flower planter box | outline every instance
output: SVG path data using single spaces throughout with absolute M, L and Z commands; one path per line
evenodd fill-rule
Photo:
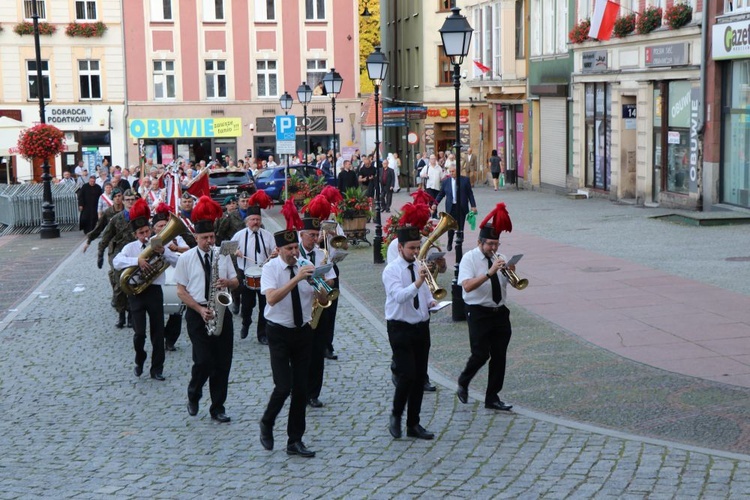
M 344 231 L 350 231 L 361 230 L 365 229 L 366 225 L 366 217 L 362 216 L 363 217 L 347 218 L 342 219 L 342 227 Z

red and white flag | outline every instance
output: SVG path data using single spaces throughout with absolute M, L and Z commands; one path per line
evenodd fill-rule
M 181 189 L 178 175 L 171 172 L 163 174 L 165 175 L 164 184 L 165 184 L 164 191 L 164 201 L 170 207 L 170 211 L 178 215 L 181 195 Z
M 186 187 L 185 190 L 194 196 L 198 198 L 202 196 L 210 196 L 210 185 L 209 181 L 208 168 L 203 168 L 198 174 Z
M 610 40 L 613 30 L 620 8 L 620 4 L 610 0 L 596 0 L 593 15 L 589 32 L 589 37 L 602 41 Z
M 476 60 L 473 61 L 475 65 L 482 73 L 486 73 L 491 71 L 491 68 L 484 65 L 480 62 Z

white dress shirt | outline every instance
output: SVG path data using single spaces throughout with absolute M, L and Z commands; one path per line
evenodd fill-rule
M 313 252 L 315 253 L 314 264 L 317 268 L 321 265 L 325 256 L 325 252 L 316 245 L 311 252 L 307 252 L 303 247 L 302 243 L 299 244 L 300 256 L 301 258 L 313 262 L 309 254 Z M 334 280 L 336 277 L 335 272 L 332 267 L 324 276 L 324 280 Z
M 443 169 L 437 164 L 433 165 L 429 165 L 422 170 L 421 177 L 426 179 L 425 188 L 437 190 L 440 190 L 441 184 L 443 177 Z
M 240 250 L 246 258 L 237 258 L 238 268 L 244 271 L 248 268 L 262 265 L 276 248 L 274 236 L 268 231 L 260 227 L 256 233 L 248 228 L 244 228 L 236 233 L 230 240 L 237 242 Z M 260 253 L 256 254 L 255 250 L 256 246 L 255 239 L 259 237 L 260 247 Z
M 418 289 L 413 282 L 408 267 L 410 263 L 405 260 L 400 256 L 387 265 L 382 274 L 382 280 L 386 291 L 385 314 L 386 320 L 398 320 L 413 324 L 429 320 L 429 306 L 434 299 L 425 281 Z M 414 296 L 419 298 L 419 309 L 415 309 L 413 303 Z M 419 266 L 415 261 L 414 266 L 415 278 L 419 276 Z
M 208 301 L 205 295 L 205 274 L 202 260 L 205 254 L 197 246 L 181 254 L 177 262 L 174 279 L 177 284 L 183 285 L 196 302 L 200 304 L 204 304 Z M 236 278 L 236 272 L 229 256 L 219 256 L 219 277 L 226 279 L 232 279 Z M 212 252 L 218 252 L 220 248 L 214 247 Z
M 462 287 L 462 296 L 466 304 L 483 306 L 488 307 L 497 307 L 501 305 L 506 305 L 506 290 L 507 280 L 503 274 L 499 272 L 497 274 L 501 285 L 502 299 L 499 303 L 495 303 L 492 298 L 492 288 L 491 281 L 488 279 L 478 287 L 470 292 L 466 292 Z M 458 284 L 462 285 L 465 280 L 483 276 L 488 273 L 488 261 L 486 256 L 482 253 L 481 248 L 477 247 L 463 255 L 459 268 Z M 505 260 L 507 260 L 504 255 L 498 254 Z
M 387 251 L 386 260 L 386 264 L 390 263 L 397 259 L 400 255 L 398 248 L 398 238 L 394 236 L 394 239 L 389 243 Z M 432 253 L 441 251 L 435 246 L 432 246 L 427 253 L 428 258 Z M 425 245 L 426 238 L 423 238 L 422 244 Z
M 127 244 L 113 259 L 113 267 L 117 270 L 121 270 L 138 265 L 138 258 L 143 250 L 145 249 L 144 245 L 148 246 L 148 243 L 142 244 L 138 239 Z M 178 260 L 178 255 L 170 250 L 165 245 L 163 257 L 168 264 L 174 267 Z M 157 285 L 164 285 L 166 281 L 166 273 L 163 273 L 154 280 L 152 284 Z
M 278 257 L 272 259 L 263 266 L 261 278 L 261 293 L 265 295 L 267 291 L 281 288 L 289 282 L 291 278 L 288 264 Z M 288 328 L 295 328 L 291 292 L 273 306 L 267 303 L 264 310 L 265 319 Z M 313 287 L 305 280 L 301 280 L 297 285 L 299 292 L 302 311 L 303 323 L 309 323 L 312 317 Z M 299 265 L 293 265 L 295 275 L 299 273 Z

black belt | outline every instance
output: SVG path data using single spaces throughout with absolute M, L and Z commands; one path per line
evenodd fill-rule
M 507 306 L 503 305 L 493 307 L 489 307 L 480 305 L 466 304 L 467 307 L 471 308 L 475 308 L 482 311 L 493 313 L 497 313 L 503 310 L 507 310 Z
M 300 330 L 302 329 L 310 323 L 304 323 L 302 326 L 298 327 L 287 327 L 283 325 L 267 320 L 266 319 L 266 324 L 271 326 L 273 327 L 280 328 L 288 330 Z

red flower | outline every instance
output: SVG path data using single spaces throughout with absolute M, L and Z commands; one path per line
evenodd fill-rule
M 64 133 L 55 126 L 46 124 L 40 124 L 23 131 L 19 134 L 18 148 L 21 155 L 28 160 L 33 161 L 33 159 L 45 159 L 56 156 L 65 150 L 65 142 Z

